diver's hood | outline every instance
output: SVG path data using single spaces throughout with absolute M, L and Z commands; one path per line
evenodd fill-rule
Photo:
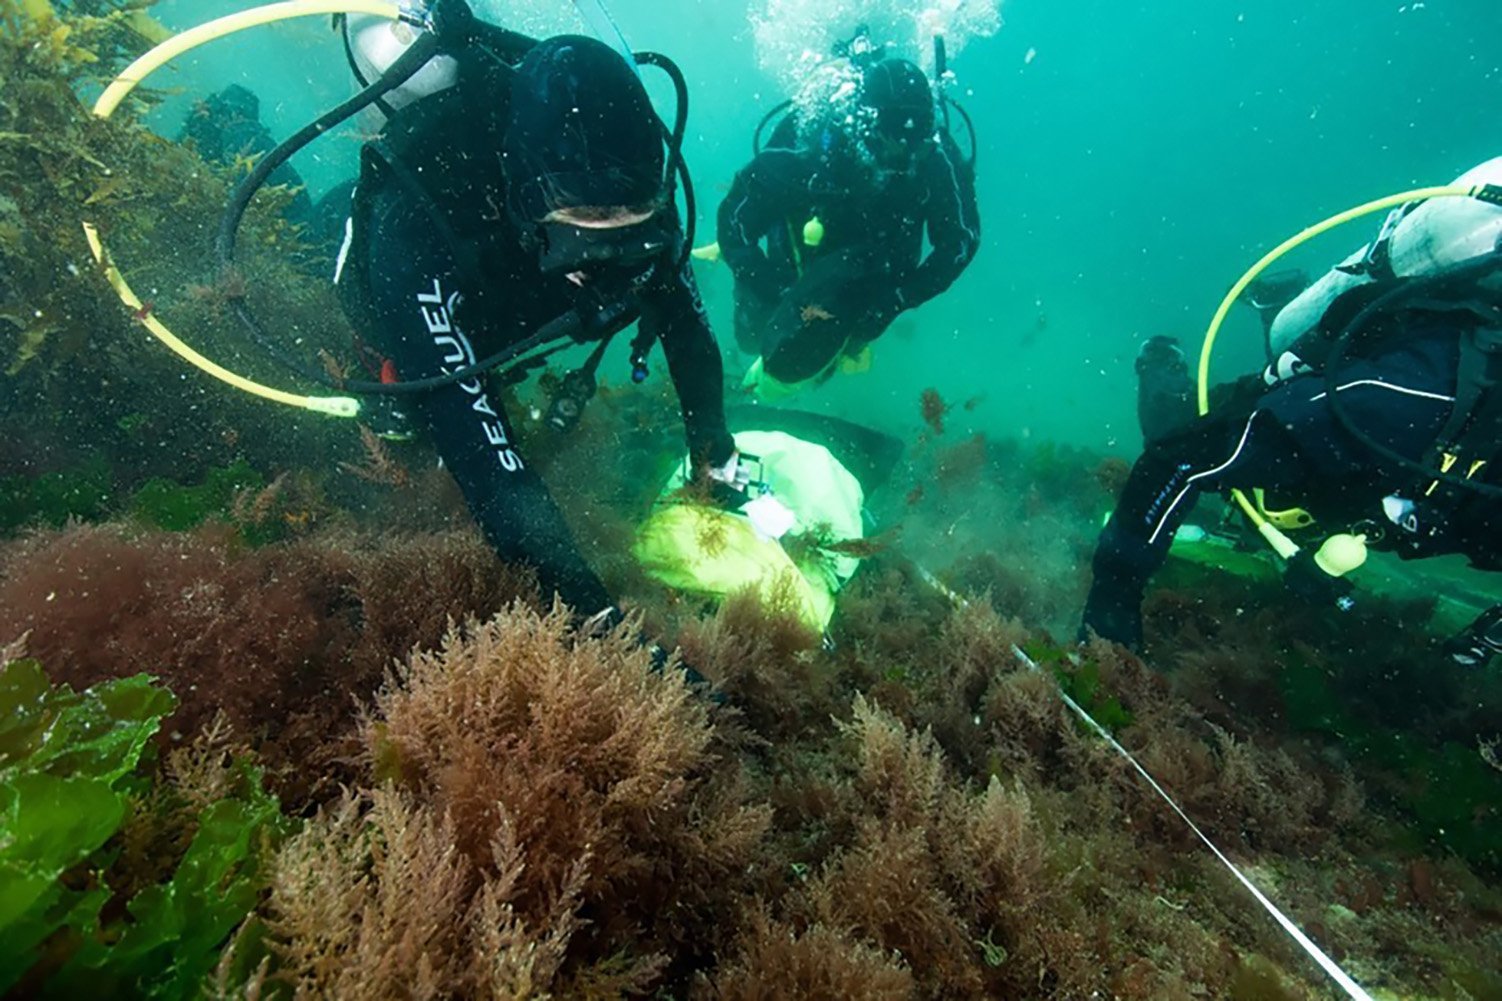
M 1335 300 L 1346 292 L 1387 279 L 1424 276 L 1502 248 L 1502 207 L 1473 198 L 1443 197 L 1404 206 L 1390 215 L 1376 241 L 1360 249 L 1324 275 L 1279 312 L 1271 327 L 1270 342 L 1275 357 L 1289 348 L 1296 340 L 1318 327 Z M 1456 185 L 1502 184 L 1502 156 L 1474 167 L 1456 179 Z
M 886 139 L 916 146 L 934 135 L 937 123 L 933 92 L 926 76 L 918 66 L 907 60 L 892 58 L 882 60 L 865 71 L 861 102 L 876 113 L 875 131 Z
M 510 116 L 503 147 L 508 186 L 508 207 L 521 228 L 536 227 L 550 213 L 559 209 L 585 207 L 647 207 L 664 196 L 666 155 L 662 127 L 636 70 L 608 45 L 585 36 L 558 36 L 536 45 L 521 63 L 512 82 Z

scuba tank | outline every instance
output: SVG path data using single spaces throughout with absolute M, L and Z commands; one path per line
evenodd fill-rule
M 365 14 L 349 14 L 344 17 L 343 35 L 350 66 L 362 87 L 382 77 L 421 35 L 420 31 L 407 23 Z M 452 54 L 438 54 L 430 59 L 397 87 L 383 95 L 382 102 L 389 113 L 453 86 L 458 77 L 458 62 Z
M 1376 239 L 1341 262 L 1284 307 L 1273 321 L 1269 340 L 1274 358 L 1289 350 L 1296 341 L 1318 327 L 1338 298 L 1360 289 L 1376 293 L 1376 286 L 1390 284 L 1398 279 L 1426 276 L 1502 247 L 1502 206 L 1471 198 L 1439 198 L 1401 206 L 1389 215 Z M 1460 175 L 1455 184 L 1502 184 L 1502 156 L 1485 162 Z

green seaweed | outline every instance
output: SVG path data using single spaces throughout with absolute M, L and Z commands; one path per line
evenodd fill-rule
M 130 918 L 86 939 L 65 968 L 48 982 L 48 992 L 60 997 L 139 995 L 156 998 L 188 999 L 199 995 L 205 978 L 215 969 L 223 946 L 258 903 L 266 882 L 259 863 L 262 840 L 286 834 L 286 822 L 277 799 L 263 789 L 261 771 L 242 759 L 236 762 L 238 794 L 210 804 L 197 818 L 197 831 L 170 881 L 145 887 L 125 905 Z
M 235 496 L 243 490 L 261 488 L 265 482 L 259 473 L 244 462 L 236 462 L 229 466 L 208 470 L 202 483 L 188 486 L 165 478 L 154 478 L 138 489 L 131 500 L 131 511 L 136 518 L 152 526 L 169 531 L 188 531 L 212 520 L 229 520 Z
M 1493 826 L 1485 819 L 1502 794 L 1502 777 L 1470 746 L 1451 741 L 1435 746 L 1424 744 L 1411 735 L 1368 723 L 1352 714 L 1335 691 L 1330 678 L 1317 667 L 1294 659 L 1284 667 L 1278 678 L 1290 725 L 1296 730 L 1319 733 L 1338 739 L 1350 749 L 1352 759 L 1368 770 L 1388 774 L 1388 786 L 1397 803 L 1414 821 L 1409 846 L 1417 851 L 1427 844 L 1439 845 L 1468 860 L 1495 868 L 1502 864 L 1502 849 Z
M 98 886 L 78 891 L 63 884 L 61 876 L 99 850 L 125 821 L 129 782 L 162 718 L 175 708 L 175 699 L 144 675 L 121 679 L 76 693 L 65 687 L 50 687 L 39 663 L 19 660 L 5 666 L 0 678 L 0 809 L 4 837 L 0 839 L 0 992 L 7 990 L 36 959 L 35 949 L 62 926 L 93 927 L 109 894 Z
M 278 800 L 263 789 L 261 771 L 242 759 L 233 762 L 229 792 L 196 812 L 193 837 L 169 881 L 146 885 L 127 900 L 117 898 L 105 880 L 117 854 L 111 842 L 157 780 L 148 767 L 150 741 L 177 700 L 145 674 L 116 680 L 78 692 L 51 684 L 35 660 L 8 663 L 0 675 L 0 966 L 0 994 L 24 981 L 55 997 L 133 996 L 180 999 L 198 997 L 226 942 L 254 908 L 266 886 L 260 863 L 264 848 L 287 832 Z
M 1121 731 L 1133 723 L 1135 717 L 1114 696 L 1102 689 L 1098 665 L 1094 660 L 1086 658 L 1073 672 L 1055 665 L 1054 675 L 1062 690 L 1072 698 L 1082 707 L 1102 726 L 1113 733 Z
M 1062 692 L 1072 699 L 1106 730 L 1116 733 L 1132 725 L 1135 716 L 1102 687 L 1099 664 L 1088 657 L 1075 664 L 1069 651 L 1056 645 L 1035 640 L 1024 647 L 1024 652 L 1034 663 L 1049 670 Z M 1084 730 L 1089 730 L 1082 720 L 1079 725 Z
M 73 469 L 32 476 L 0 477 L 0 536 L 14 535 L 21 530 L 43 526 L 59 528 L 72 521 L 103 521 L 125 510 L 139 521 L 154 528 L 177 532 L 190 531 L 208 522 L 233 523 L 242 538 L 251 545 L 263 545 L 286 537 L 286 523 L 273 517 L 251 525 L 235 517 L 236 498 L 265 486 L 265 478 L 245 461 L 207 470 L 200 483 L 183 483 L 163 477 L 150 479 L 131 494 L 118 489 L 108 463 L 96 457 Z
M 93 520 L 107 515 L 113 479 L 109 464 L 97 455 L 74 469 L 50 472 L 36 476 L 14 475 L 0 478 L 0 534 L 11 535 L 21 529 L 40 526 L 59 527 L 72 520 Z

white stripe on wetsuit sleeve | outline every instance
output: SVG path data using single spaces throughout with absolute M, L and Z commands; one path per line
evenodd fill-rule
M 1262 411 L 1255 411 L 1249 418 L 1241 436 L 1240 440 L 1231 456 L 1218 466 L 1193 475 L 1186 481 L 1184 486 L 1160 518 L 1149 540 L 1149 545 L 1154 544 L 1171 515 L 1189 492 L 1195 482 L 1203 478 L 1221 473 L 1236 462 L 1244 450 L 1248 441 L 1253 421 Z

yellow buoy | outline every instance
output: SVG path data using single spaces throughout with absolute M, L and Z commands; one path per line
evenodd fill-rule
M 805 223 L 802 234 L 804 244 L 809 247 L 819 247 L 824 239 L 825 231 L 823 224 L 817 217 L 812 217 Z
M 1317 566 L 1332 577 L 1341 577 L 1361 567 L 1368 559 L 1368 550 L 1365 536 L 1347 533 L 1330 536 L 1324 543 L 1314 557 Z

